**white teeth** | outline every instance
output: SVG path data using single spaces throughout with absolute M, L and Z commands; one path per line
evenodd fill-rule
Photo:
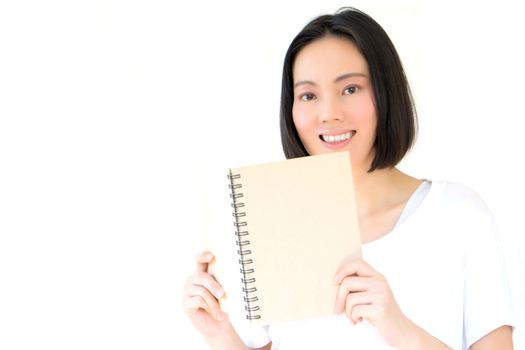
M 321 139 L 326 142 L 332 143 L 339 142 L 349 139 L 356 133 L 354 132 L 347 132 L 347 133 L 336 135 L 321 135 Z

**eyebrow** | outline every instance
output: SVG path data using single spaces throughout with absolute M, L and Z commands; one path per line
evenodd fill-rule
M 352 77 L 366 77 L 366 74 L 362 73 L 352 72 L 354 73 L 347 73 L 342 75 L 338 77 L 334 80 L 334 83 L 336 83 L 342 80 Z M 302 80 L 304 81 L 300 81 L 294 84 L 294 88 L 296 88 L 298 86 L 307 84 L 312 85 L 316 85 L 313 81 L 309 80 Z

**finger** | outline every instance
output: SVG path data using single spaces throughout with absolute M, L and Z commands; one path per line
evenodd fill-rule
M 185 311 L 187 315 L 192 315 L 196 313 L 199 309 L 202 309 L 209 313 L 210 313 L 210 311 L 209 307 L 201 296 L 187 296 L 184 301 L 183 304 L 184 311 Z
M 358 322 L 362 321 L 362 318 L 354 318 L 353 311 L 354 307 L 361 305 L 371 305 L 373 302 L 373 297 L 369 294 L 371 293 L 363 292 L 354 293 L 348 294 L 346 299 L 345 306 L 345 312 L 347 316 L 352 322 L 354 324 Z
M 335 308 L 335 313 L 338 314 L 342 313 L 344 309 L 347 296 L 354 293 L 359 292 L 364 292 L 369 290 L 374 283 L 373 279 L 369 277 L 346 277 L 341 283 L 337 292 Z
M 365 319 L 369 320 L 373 318 L 376 311 L 376 307 L 372 304 L 366 305 L 358 304 L 360 305 L 355 305 L 352 309 L 351 314 L 351 318 L 357 322 L 360 322 Z
M 343 279 L 348 276 L 354 276 L 371 277 L 380 274 L 375 270 L 367 263 L 361 259 L 356 259 L 339 267 L 334 277 L 334 284 L 340 284 Z
M 204 251 L 196 255 L 196 267 L 198 272 L 206 272 L 208 268 L 208 264 L 213 260 L 214 256 L 211 252 L 207 251 Z
M 220 306 L 216 298 L 211 295 L 209 291 L 203 287 L 199 286 L 193 286 L 188 289 L 188 294 L 190 297 L 199 296 L 203 299 L 206 305 L 204 308 L 209 314 L 213 316 L 216 320 L 221 321 L 224 319 L 224 315 L 220 308 Z
M 203 273 L 198 273 L 192 276 L 190 280 L 190 285 L 196 285 L 204 287 L 214 295 L 219 300 L 224 294 L 224 290 L 220 284 L 209 274 L 205 272 L 201 272 Z
M 182 294 L 182 304 L 184 309 L 189 313 L 193 313 L 199 308 L 206 309 L 204 310 L 209 311 L 209 308 L 202 297 L 199 295 L 195 294 L 194 289 L 195 285 L 188 280 L 187 284 L 184 286 Z M 202 303 L 197 300 L 202 300 Z

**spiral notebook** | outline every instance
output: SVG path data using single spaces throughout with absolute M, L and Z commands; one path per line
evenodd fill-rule
M 231 230 L 213 235 L 209 248 L 217 256 L 208 270 L 225 289 L 225 297 L 220 300 L 221 308 L 234 320 L 259 325 L 332 315 L 335 302 L 337 286 L 332 283 L 336 270 L 344 262 L 361 256 L 361 249 L 349 152 L 339 152 L 230 169 L 223 186 L 228 186 L 231 203 Z

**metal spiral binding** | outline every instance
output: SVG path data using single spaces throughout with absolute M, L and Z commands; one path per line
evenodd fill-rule
M 235 235 L 238 237 L 236 243 L 238 247 L 237 251 L 239 255 L 240 272 L 242 276 L 241 280 L 244 286 L 243 289 L 246 314 L 248 320 L 261 319 L 260 315 L 255 313 L 261 309 L 255 303 L 259 300 L 255 294 L 258 290 L 255 286 L 256 279 L 249 275 L 254 273 L 254 269 L 249 266 L 253 264 L 253 260 L 248 257 L 252 252 L 249 248 L 250 244 L 248 237 L 249 233 L 247 229 L 247 222 L 241 219 L 247 215 L 238 208 L 244 208 L 244 203 L 240 202 L 244 196 L 242 192 L 238 192 L 242 188 L 242 184 L 233 181 L 240 179 L 240 174 L 232 174 L 230 169 L 228 177 L 230 181 L 229 186 L 231 190 L 230 196 L 232 200 L 232 204 L 235 230 Z

